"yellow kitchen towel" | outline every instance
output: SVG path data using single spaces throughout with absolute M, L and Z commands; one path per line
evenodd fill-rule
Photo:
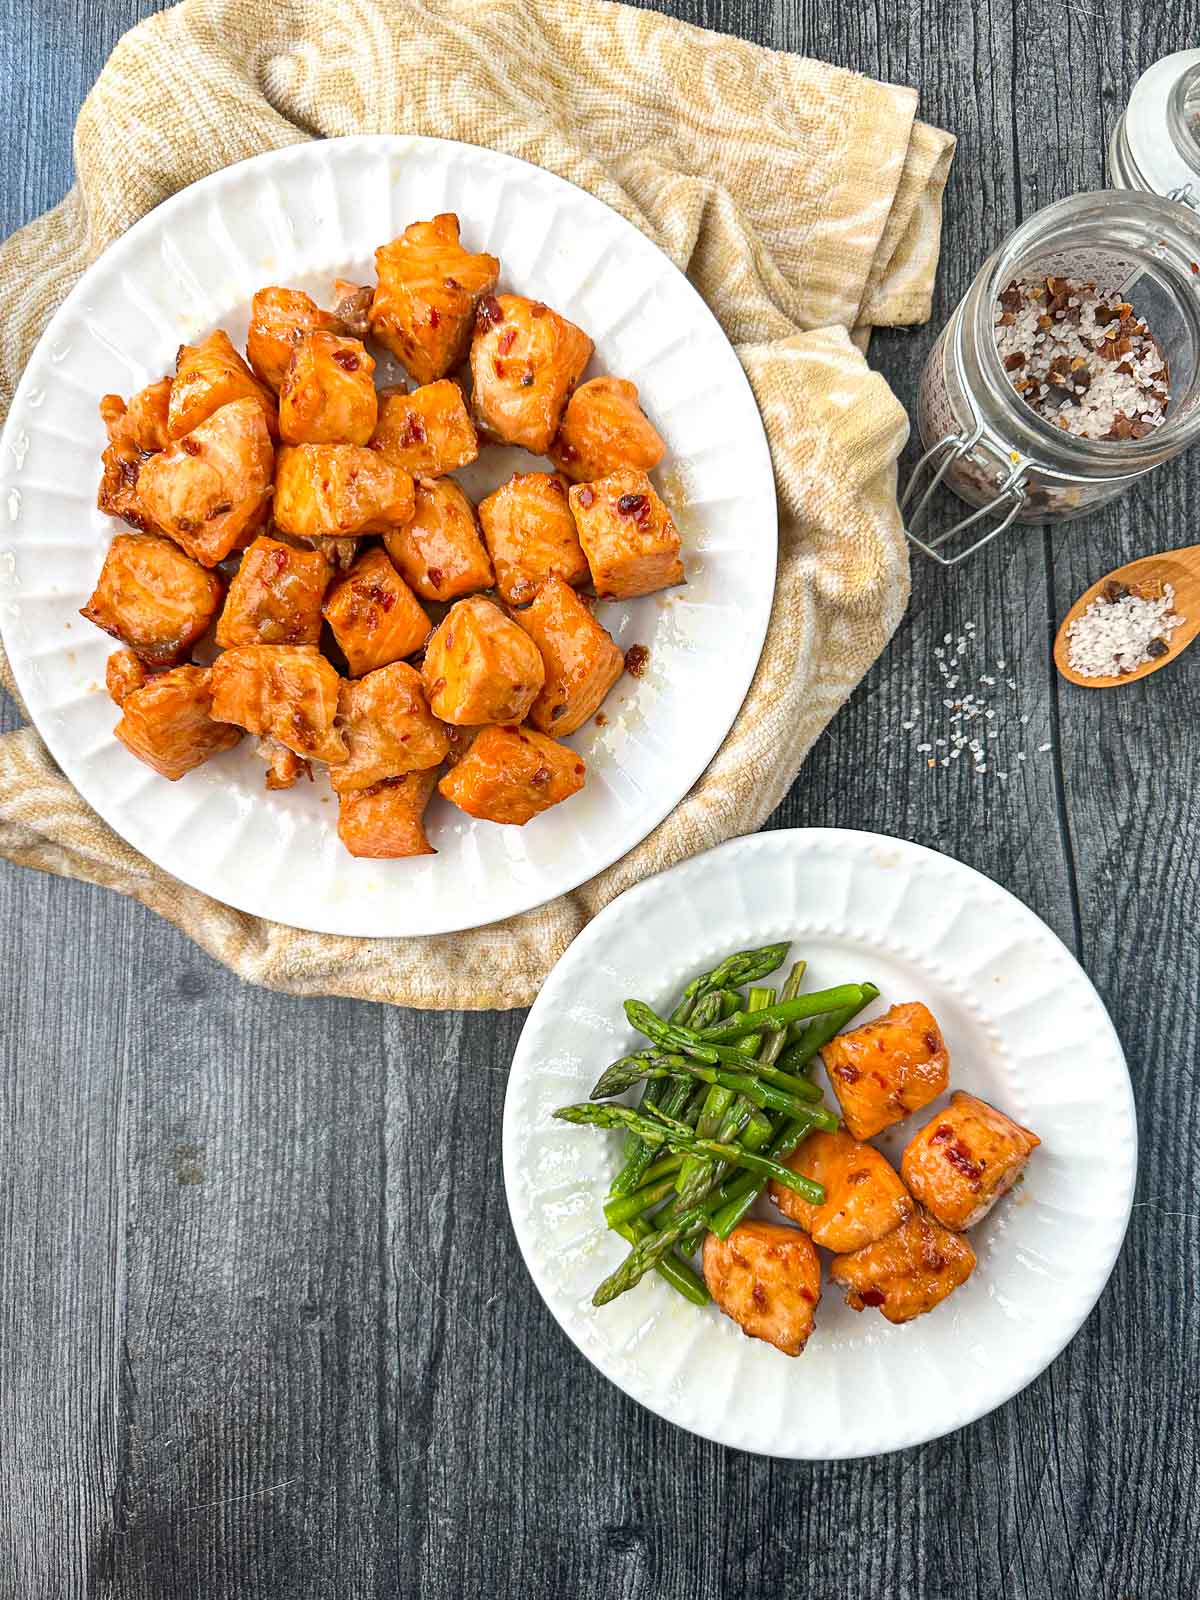
M 68 784 L 31 728 L 0 739 L 0 853 L 19 863 L 100 883 L 137 897 L 246 979 L 292 993 L 344 995 L 424 1007 L 505 1007 L 530 1003 L 554 961 L 589 919 L 624 888 L 726 838 L 756 829 L 784 796 L 813 742 L 879 654 L 904 612 L 908 566 L 895 495 L 896 461 L 908 431 L 902 407 L 860 353 L 870 328 L 927 319 L 940 242 L 941 199 L 954 141 L 915 120 L 916 92 L 687 25 L 647 10 L 583 0 L 188 0 L 142 23 L 121 40 L 80 112 L 74 141 L 78 184 L 61 204 L 0 246 L 0 405 L 6 412 L 21 368 L 53 309 L 101 251 L 162 199 L 234 160 L 315 137 L 378 131 L 433 135 L 483 145 L 536 163 L 589 190 L 635 224 L 691 276 L 737 349 L 762 411 L 776 476 L 780 520 L 778 585 L 765 650 L 741 714 L 707 771 L 670 816 L 637 848 L 574 893 L 495 927 L 422 939 L 357 939 L 310 934 L 236 912 L 178 883 L 116 837 Z

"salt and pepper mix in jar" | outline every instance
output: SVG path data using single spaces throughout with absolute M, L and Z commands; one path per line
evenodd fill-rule
M 1061 200 L 1030 217 L 988 258 L 939 337 L 921 377 L 917 421 L 926 449 L 902 500 L 912 541 L 942 562 L 958 561 L 1012 523 L 1056 522 L 1084 514 L 1122 492 L 1136 478 L 1181 452 L 1200 436 L 1200 215 L 1176 202 L 1134 191 L 1104 191 Z M 933 540 L 922 535 L 924 514 L 939 483 L 979 510 Z M 974 525 L 978 537 L 951 557 L 937 549 Z

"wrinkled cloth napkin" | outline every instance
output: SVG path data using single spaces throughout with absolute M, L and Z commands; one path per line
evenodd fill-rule
M 906 606 L 909 572 L 895 496 L 896 461 L 908 431 L 902 407 L 862 355 L 871 326 L 919 323 L 928 317 L 952 137 L 915 121 L 916 93 L 683 24 L 653 12 L 590 0 L 445 0 L 188 0 L 132 29 L 119 43 L 80 112 L 74 141 L 78 183 L 63 202 L 0 247 L 0 405 L 6 413 L 19 372 L 53 309 L 101 251 L 162 199 L 230 162 L 316 136 L 388 131 L 449 137 L 513 154 L 586 188 L 630 220 L 690 274 L 736 348 L 762 410 L 777 480 L 780 556 L 773 616 L 758 671 L 737 721 L 707 771 L 670 816 L 633 851 L 576 892 L 494 927 L 423 939 L 358 939 L 311 934 L 237 912 L 175 881 L 116 837 L 65 780 L 31 727 L 0 739 L 0 852 L 13 861 L 133 894 L 245 979 L 293 993 L 343 995 L 423 1007 L 486 1008 L 530 1004 L 551 966 L 588 920 L 626 887 L 703 849 L 758 827 L 786 793 L 813 742 L 885 646 Z

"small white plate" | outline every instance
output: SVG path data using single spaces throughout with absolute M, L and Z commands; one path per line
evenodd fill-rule
M 547 171 L 478 147 L 442 140 L 383 135 L 312 141 L 229 167 L 160 204 L 92 265 L 51 321 L 19 384 L 0 445 L 0 626 L 15 678 L 35 724 L 67 778 L 116 832 L 167 872 L 238 909 L 317 932 L 390 936 L 432 934 L 499 921 L 575 888 L 630 850 L 662 820 L 710 762 L 737 714 L 758 662 L 774 591 L 778 521 L 770 457 L 756 403 L 736 355 L 698 293 L 650 240 L 603 203 Z M 122 525 L 95 509 L 104 436 L 96 405 L 105 392 L 128 394 L 174 368 L 177 347 L 220 325 L 242 345 L 253 291 L 270 282 L 303 287 L 327 305 L 334 276 L 374 283 L 374 249 L 414 220 L 457 211 L 466 243 L 501 257 L 501 287 L 541 298 L 585 328 L 598 346 L 591 369 L 632 378 L 669 451 L 655 478 L 683 534 L 687 587 L 598 609 L 623 650 L 638 642 L 651 651 L 645 679 L 623 678 L 605 703 L 606 725 L 591 722 L 569 740 L 589 765 L 585 791 L 519 829 L 471 820 L 436 796 L 427 817 L 436 857 L 369 862 L 350 858 L 335 834 L 337 807 L 326 780 L 268 794 L 252 738 L 172 784 L 138 762 L 111 735 L 118 714 L 102 687 L 112 640 L 77 615 L 93 588 L 108 543 Z M 536 460 L 521 451 L 489 449 L 460 479 L 475 500 Z
M 1131 1210 L 1137 1143 L 1132 1091 L 1119 1041 L 1095 989 L 1056 935 L 1008 892 L 961 863 L 912 843 L 861 832 L 805 828 L 737 839 L 632 889 L 608 906 L 575 940 L 549 976 L 527 1020 L 513 1063 L 504 1112 L 504 1174 L 514 1230 L 534 1282 L 556 1319 L 583 1354 L 624 1391 L 666 1419 L 720 1443 L 771 1456 L 820 1459 L 871 1455 L 929 1441 L 980 1417 L 1021 1390 L 1062 1350 L 1092 1308 L 1116 1260 Z M 871 979 L 882 995 L 864 1019 L 906 999 L 926 1001 L 943 1028 L 950 1055 L 950 1088 L 977 1092 L 1041 1136 L 1022 1184 L 969 1234 L 979 1259 L 974 1275 L 937 1310 L 901 1328 L 847 1307 L 838 1288 L 826 1280 L 811 1343 L 797 1360 L 747 1337 L 713 1306 L 698 1310 L 650 1273 L 637 1288 L 599 1310 L 590 1304 L 593 1287 L 619 1263 L 629 1247 L 603 1225 L 602 1204 L 623 1152 L 621 1135 L 552 1121 L 554 1108 L 586 1098 L 604 1066 L 637 1042 L 620 1009 L 627 995 L 666 1008 L 686 980 L 732 951 L 789 938 L 809 964 L 806 988 Z M 893 1161 L 940 1101 L 877 1141 Z

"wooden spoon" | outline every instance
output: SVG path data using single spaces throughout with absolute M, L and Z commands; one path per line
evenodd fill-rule
M 1067 613 L 1057 633 L 1054 649 L 1054 660 L 1061 675 L 1072 683 L 1089 688 L 1107 688 L 1132 682 L 1147 676 L 1174 660 L 1200 633 L 1200 544 L 1139 559 L 1119 568 L 1099 580 L 1084 592 Z M 1070 667 L 1069 627 L 1100 595 L 1105 586 L 1113 581 L 1148 598 L 1161 596 L 1165 583 L 1174 589 L 1173 610 L 1184 620 L 1169 634 L 1167 653 L 1144 663 L 1131 671 L 1112 676 L 1082 676 Z

